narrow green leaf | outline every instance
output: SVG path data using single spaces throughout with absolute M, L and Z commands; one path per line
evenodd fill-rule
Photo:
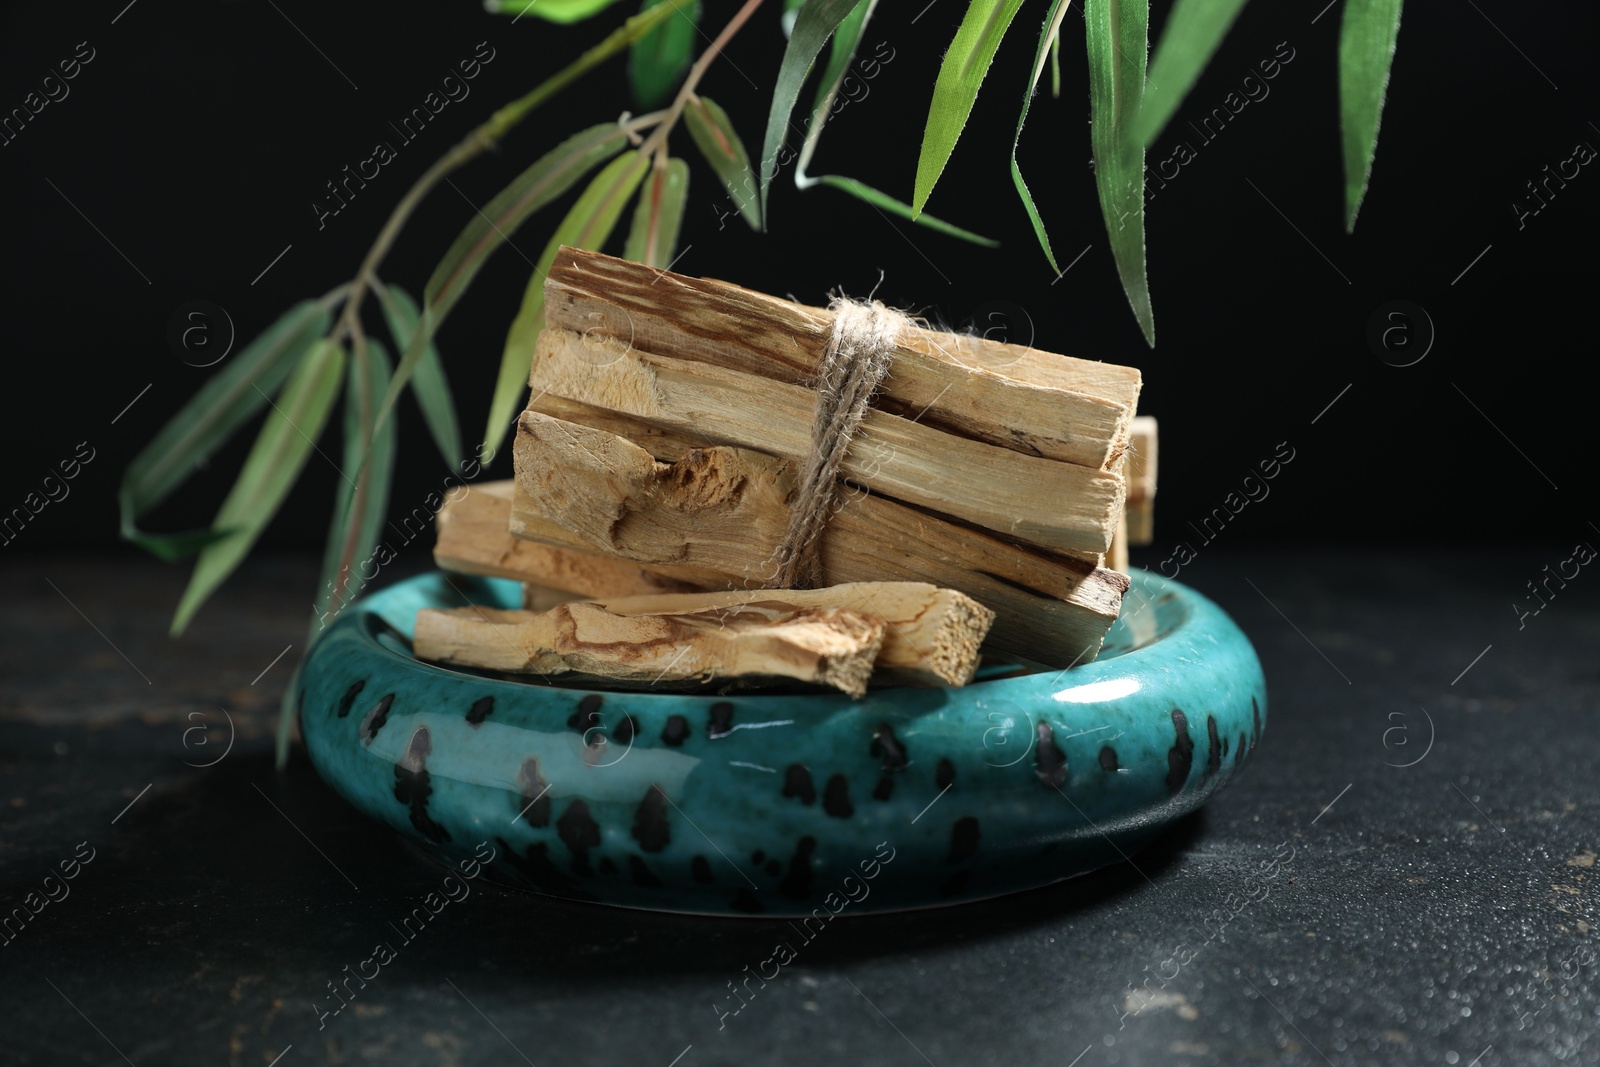
M 1154 324 L 1147 279 L 1144 231 L 1144 148 L 1128 146 L 1125 129 L 1138 112 L 1143 93 L 1147 55 L 1147 4 L 1142 0 L 1084 0 L 1086 39 L 1090 79 L 1091 139 L 1099 196 L 1113 255 L 1123 287 L 1148 344 L 1154 347 Z
M 326 423 L 339 389 L 346 357 L 343 348 L 326 340 L 318 342 L 283 388 L 266 419 L 234 485 L 213 521 L 213 528 L 232 532 L 203 550 L 177 610 L 170 630 L 174 636 L 181 634 L 205 600 L 239 565 L 276 513 L 300 473 Z
M 487 0 L 486 7 L 491 13 L 520 16 L 527 14 L 555 24 L 569 24 L 590 18 L 614 4 L 618 0 Z
M 1014 136 L 1010 165 L 1012 178 L 1040 245 L 1052 270 L 1059 275 L 1060 271 L 1051 246 L 1046 229 L 1033 197 L 1022 175 L 1017 158 L 1017 151 L 1034 93 L 1049 51 L 1058 43 L 1061 23 L 1070 4 L 1070 0 L 1053 0 L 1042 29 L 1031 76 L 1018 118 Z
M 641 13 L 665 2 L 675 9 L 677 15 L 660 24 L 639 39 L 630 50 L 628 73 L 636 105 L 646 109 L 658 108 L 670 99 L 690 66 L 699 38 L 700 0 L 644 0 Z
M 378 425 L 385 424 L 398 397 L 424 356 L 433 337 L 489 256 L 506 242 L 532 213 L 560 196 L 596 165 L 619 152 L 627 143 L 627 135 L 615 123 L 606 123 L 577 133 L 527 168 L 468 222 L 436 267 L 424 289 L 424 303 L 418 326 L 408 343 L 379 406 Z
M 1059 26 L 1051 38 L 1050 51 L 1050 63 L 1052 79 L 1051 86 L 1052 98 L 1059 99 L 1061 94 L 1061 80 L 1060 59 L 1061 35 Z
M 411 386 L 431 435 L 445 463 L 453 469 L 462 460 L 462 446 L 453 396 L 439 355 L 434 345 L 428 344 L 414 369 Z M 415 302 L 403 289 L 394 284 L 379 291 L 387 325 L 399 351 L 405 351 L 418 326 L 419 315 Z M 373 402 L 375 418 L 377 398 L 387 389 L 391 374 L 387 372 L 383 376 L 383 384 Z M 361 440 L 365 441 L 369 434 L 364 432 Z
M 640 191 L 624 253 L 625 258 L 661 269 L 667 268 L 673 260 L 681 226 L 688 189 L 689 171 L 687 163 L 680 158 L 671 158 L 664 168 L 653 168 Z
M 1005 33 L 1021 5 L 1022 0 L 972 0 L 940 67 L 927 117 L 917 168 L 912 204 L 913 213 L 920 214 L 941 174 L 970 116 L 976 97 Z
M 838 189 L 889 212 L 941 233 L 985 247 L 999 247 L 998 241 L 961 228 L 926 213 L 914 216 L 910 206 L 854 179 L 835 175 L 823 175 L 812 179 L 817 183 Z
M 876 7 L 876 0 L 862 0 L 840 25 L 832 38 L 828 63 L 820 80 L 794 171 L 794 182 L 802 190 L 818 183 L 806 173 L 827 123 L 834 113 L 838 95 L 852 67 L 857 49 L 867 23 Z M 875 58 L 871 63 L 877 70 L 882 68 Z
M 1213 55 L 1245 4 L 1247 0 L 1175 0 L 1150 66 L 1145 96 L 1137 114 L 1127 131 L 1128 139 L 1146 148 L 1156 140 Z
M 378 401 L 392 376 L 392 361 L 380 342 L 368 338 L 364 360 L 358 353 L 350 358 L 343 421 L 343 469 L 348 472 L 360 465 L 369 440 L 371 451 L 354 482 L 342 477 L 337 483 L 333 515 L 328 534 L 315 611 L 320 622 L 332 607 L 334 615 L 358 593 L 375 572 L 373 553 L 385 523 L 396 448 L 397 424 L 391 420 L 373 436 Z
M 268 396 L 280 386 L 309 347 L 327 330 L 330 316 L 327 308 L 308 300 L 293 307 L 223 366 L 168 422 L 131 462 L 124 474 L 119 493 L 123 537 L 170 561 L 192 554 L 221 535 L 219 531 L 203 530 L 171 535 L 148 534 L 137 529 L 136 520 L 160 504 L 244 424 L 266 405 Z
M 831 102 L 848 72 L 868 20 L 876 4 L 876 0 L 861 0 L 837 27 L 831 42 L 828 60 L 818 84 L 813 103 L 813 124 L 819 121 L 821 110 Z
M 1345 0 L 1339 53 L 1341 109 L 1347 231 L 1352 231 L 1369 182 L 1399 27 L 1403 0 Z
M 509 331 L 483 440 L 484 465 L 488 465 L 513 421 L 529 379 L 536 340 L 544 325 L 544 281 L 562 245 L 596 251 L 609 238 L 628 200 L 650 166 L 650 159 L 637 152 L 630 152 L 612 161 L 594 178 L 558 226 L 544 250 L 525 290 L 522 305 Z
M 806 78 L 823 47 L 839 25 L 858 6 L 858 0 L 809 0 L 799 10 L 776 77 L 774 92 L 763 142 L 759 178 L 760 193 L 758 218 L 764 218 L 771 182 L 778 170 L 778 157 L 787 135 L 792 113 Z
M 692 138 L 706 160 L 721 180 L 748 224 L 758 232 L 762 229 L 761 208 L 754 176 L 746 150 L 724 110 L 708 97 L 701 96 L 690 100 L 683 113 Z

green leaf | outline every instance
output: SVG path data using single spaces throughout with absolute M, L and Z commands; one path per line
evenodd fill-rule
M 1148 83 L 1142 104 L 1127 133 L 1130 140 L 1146 148 L 1158 137 L 1213 55 L 1247 0 L 1176 0 L 1169 16 L 1149 69 Z
M 1147 55 L 1147 4 L 1141 0 L 1084 0 L 1086 39 L 1090 79 L 1091 139 L 1098 191 L 1113 255 L 1123 287 L 1148 344 L 1154 347 L 1154 324 L 1147 279 L 1144 231 L 1144 148 L 1130 147 L 1124 130 L 1138 113 L 1143 93 Z
M 344 371 L 345 353 L 341 346 L 323 339 L 309 353 L 279 394 L 234 485 L 212 522 L 214 528 L 231 532 L 202 551 L 170 627 L 173 637 L 181 634 L 205 600 L 235 570 L 276 513 L 302 469 L 326 423 Z
M 1071 0 L 1052 0 L 1052 6 L 1047 15 L 1042 29 L 1031 76 L 1016 125 L 1010 163 L 1011 175 L 1040 245 L 1052 270 L 1059 276 L 1060 270 L 1052 250 L 1044 223 L 1031 193 L 1022 175 L 1017 158 L 1017 152 L 1023 128 L 1027 118 L 1032 98 L 1048 55 L 1059 40 L 1060 27 Z
M 653 168 L 639 195 L 624 253 L 625 258 L 664 270 L 672 263 L 679 236 L 689 184 L 689 170 L 686 162 L 678 158 L 668 159 L 665 168 Z
M 839 25 L 857 6 L 859 0 L 809 0 L 799 10 L 777 74 L 763 144 L 759 180 L 760 193 L 758 218 L 764 218 L 771 182 L 778 170 L 777 158 L 786 138 L 792 113 L 806 78 L 823 47 Z
M 819 81 L 813 103 L 813 122 L 816 122 L 821 109 L 832 100 L 847 73 L 870 15 L 876 4 L 876 0 L 860 0 L 856 6 L 837 27 L 831 42 L 828 62 Z
M 223 531 L 203 530 L 171 535 L 148 534 L 137 529 L 137 519 L 160 504 L 240 428 L 266 404 L 268 396 L 283 383 L 307 349 L 327 330 L 330 316 L 326 307 L 309 300 L 290 309 L 216 373 L 168 422 L 128 465 L 119 490 L 122 536 L 168 561 L 190 555 L 222 535 Z
M 637 152 L 630 152 L 612 161 L 594 178 L 558 226 L 542 254 L 525 291 L 521 307 L 509 331 L 483 440 L 483 464 L 488 465 L 512 422 L 529 379 L 536 340 L 544 325 L 544 281 L 562 245 L 596 251 L 609 238 L 628 200 L 650 166 L 650 159 Z
M 435 334 L 491 253 L 501 247 L 532 213 L 560 196 L 596 165 L 620 151 L 627 143 L 627 135 L 614 123 L 606 123 L 578 133 L 532 164 L 473 216 L 444 255 L 425 286 L 422 314 L 379 406 L 378 425 L 384 424 Z
M 1402 0 L 1345 0 L 1339 53 L 1341 106 L 1347 231 L 1352 231 L 1369 182 L 1401 16 Z
M 800 9 L 804 6 L 806 0 L 783 0 L 783 8 L 780 21 L 781 28 L 785 39 L 790 38 Z
M 462 460 L 462 446 L 453 397 L 439 354 L 432 344 L 428 343 L 414 369 L 411 386 L 431 435 L 445 463 L 453 469 Z M 395 284 L 379 290 L 387 325 L 399 350 L 405 351 L 417 328 L 419 315 L 415 302 L 403 289 Z M 375 417 L 377 400 L 387 388 L 391 375 L 387 371 L 383 376 L 383 384 L 373 402 Z M 364 432 L 360 441 L 366 441 L 370 433 Z
M 315 608 L 319 624 L 330 607 L 341 610 L 372 576 L 364 565 L 371 559 L 385 523 L 396 448 L 397 424 L 391 420 L 373 436 L 378 401 L 392 376 L 392 360 L 379 342 L 368 338 L 364 359 L 359 352 L 349 360 L 348 387 L 345 395 L 343 469 L 348 472 L 360 465 L 370 439 L 370 454 L 353 483 L 347 478 L 339 479 Z
M 670 99 L 690 66 L 699 36 L 698 26 L 701 13 L 700 0 L 644 0 L 641 13 L 663 3 L 672 5 L 678 14 L 648 32 L 635 43 L 630 51 L 628 72 L 634 98 L 638 106 L 648 109 L 660 107 Z
M 868 203 L 935 231 L 985 247 L 999 247 L 998 241 L 952 225 L 926 213 L 914 216 L 911 206 L 852 178 L 833 175 L 824 175 L 811 179 L 816 183 L 839 189 Z
M 492 13 L 518 16 L 531 15 L 552 23 L 569 24 L 590 18 L 614 4 L 618 0 L 486 0 L 486 9 Z
M 701 96 L 688 102 L 683 114 L 691 136 L 704 157 L 721 180 L 748 224 L 758 232 L 762 229 L 760 203 L 756 194 L 756 183 L 747 152 L 724 110 L 708 97 Z
M 941 174 L 971 114 L 979 89 L 1005 33 L 1021 5 L 1022 0 L 972 0 L 940 67 L 927 117 L 917 168 L 912 204 L 914 213 L 920 214 Z

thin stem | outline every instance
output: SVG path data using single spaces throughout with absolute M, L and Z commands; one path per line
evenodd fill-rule
M 640 153 L 648 153 L 662 145 L 680 118 L 684 109 L 695 94 L 695 90 L 707 70 L 730 40 L 740 30 L 761 4 L 762 0 L 747 0 L 744 4 L 691 67 L 666 116 L 640 148 Z

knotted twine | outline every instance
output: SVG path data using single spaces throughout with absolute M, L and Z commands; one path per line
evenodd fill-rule
M 903 330 L 910 324 L 907 316 L 876 301 L 859 302 L 839 295 L 830 302 L 833 319 L 813 384 L 818 399 L 809 450 L 789 513 L 786 531 L 774 556 L 776 571 L 767 588 L 815 588 L 822 580 L 820 549 L 821 535 L 832 515 L 838 472 L 875 393 L 893 362 L 893 353 Z

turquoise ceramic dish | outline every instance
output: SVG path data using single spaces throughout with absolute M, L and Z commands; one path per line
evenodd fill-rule
M 492 868 L 504 878 L 546 895 L 625 906 L 713 914 L 809 915 L 933 906 L 1032 888 L 1129 857 L 1165 825 L 1198 807 L 1238 771 L 1261 737 L 1267 707 L 1260 663 L 1245 636 L 1217 605 L 1178 583 L 1139 570 L 1099 659 L 1069 671 L 993 677 L 958 689 L 883 688 L 856 702 L 843 696 L 752 693 L 722 697 L 647 691 L 599 691 L 497 680 L 416 661 L 408 638 L 419 607 L 460 605 L 517 606 L 521 590 L 512 582 L 424 574 L 353 604 L 316 646 L 301 672 L 300 729 L 321 777 L 359 809 L 452 863 L 493 852 Z

